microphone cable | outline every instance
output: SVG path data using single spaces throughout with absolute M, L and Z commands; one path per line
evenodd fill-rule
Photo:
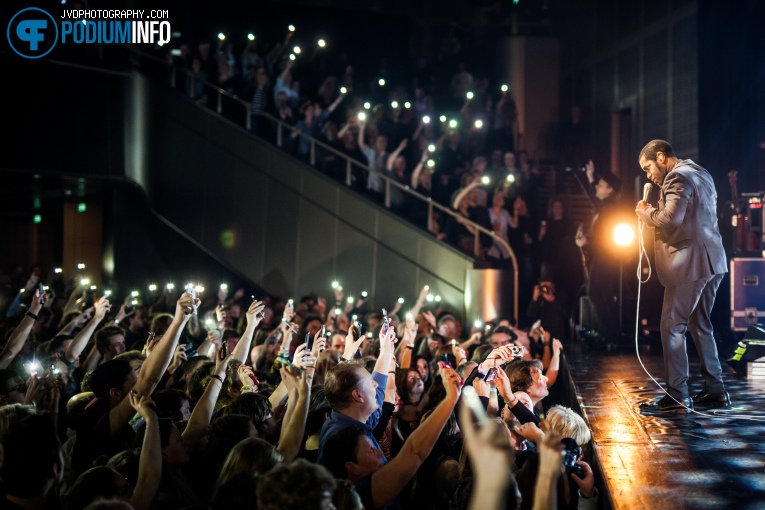
M 638 288 L 637 292 L 635 324 L 635 351 L 639 362 L 642 368 L 648 376 L 662 391 L 666 395 L 689 412 L 703 417 L 714 418 L 740 419 L 761 422 L 765 422 L 765 415 L 759 414 L 752 415 L 736 414 L 745 410 L 731 408 L 727 409 L 716 409 L 709 412 L 713 414 L 701 412 L 687 406 L 669 394 L 662 384 L 651 374 L 644 364 L 640 356 L 639 348 L 640 309 L 642 284 L 647 283 L 652 274 L 652 270 L 645 246 L 643 235 L 645 226 L 645 222 L 638 220 L 638 229 L 639 235 L 638 244 L 640 257 L 638 263 L 637 270 Z M 646 261 L 648 269 L 645 281 L 642 277 L 644 257 Z

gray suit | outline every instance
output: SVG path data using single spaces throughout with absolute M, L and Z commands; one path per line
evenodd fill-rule
M 724 390 L 710 316 L 716 292 L 727 268 L 726 258 L 717 222 L 716 208 L 717 196 L 712 177 L 705 169 L 688 160 L 681 160 L 666 176 L 661 188 L 659 207 L 649 209 L 645 215 L 646 226 L 655 227 L 655 245 L 656 271 L 665 291 L 661 322 L 661 333 L 668 390 L 674 398 L 688 398 L 688 362 L 685 344 L 685 331 L 690 330 L 700 357 L 706 392 L 721 394 Z

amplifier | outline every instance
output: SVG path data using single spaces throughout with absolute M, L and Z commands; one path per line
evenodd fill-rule
M 736 331 L 746 331 L 749 326 L 765 321 L 765 258 L 732 258 L 730 262 L 731 308 L 731 330 Z

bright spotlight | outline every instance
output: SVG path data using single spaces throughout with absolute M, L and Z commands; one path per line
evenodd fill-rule
M 615 243 L 620 246 L 628 246 L 634 241 L 635 235 L 634 229 L 630 225 L 626 224 L 618 224 L 614 230 L 613 238 Z

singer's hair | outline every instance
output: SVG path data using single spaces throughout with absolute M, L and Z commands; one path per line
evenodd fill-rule
M 649 142 L 641 151 L 638 159 L 640 160 L 644 158 L 650 161 L 655 161 L 658 152 L 662 152 L 668 157 L 675 157 L 674 151 L 671 145 L 667 141 L 655 139 Z

